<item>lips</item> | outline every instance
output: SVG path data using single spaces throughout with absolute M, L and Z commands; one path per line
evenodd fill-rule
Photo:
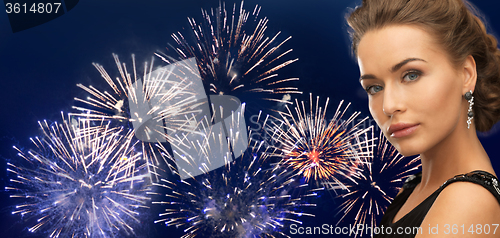
M 398 138 L 401 137 L 407 136 L 411 134 L 418 128 L 419 124 L 417 123 L 395 123 L 397 124 L 392 124 L 388 129 L 388 134 L 392 137 Z

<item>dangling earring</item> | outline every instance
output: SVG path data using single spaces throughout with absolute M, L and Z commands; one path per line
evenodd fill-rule
M 470 129 L 470 125 L 472 122 L 472 121 L 474 114 L 472 110 L 472 106 L 474 105 L 474 101 L 473 103 L 474 98 L 472 94 L 472 90 L 469 90 L 471 91 L 465 93 L 465 99 L 469 102 L 468 115 L 467 113 L 468 119 L 467 118 L 468 129 Z

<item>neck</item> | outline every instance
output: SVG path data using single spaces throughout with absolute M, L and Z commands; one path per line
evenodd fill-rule
M 467 173 L 476 170 L 483 170 L 495 174 L 488 156 L 477 137 L 475 129 L 472 124 L 470 129 L 465 128 L 457 128 L 445 139 L 429 150 L 420 155 L 422 166 L 422 174 L 421 189 L 426 189 L 435 190 L 447 180 L 459 174 Z

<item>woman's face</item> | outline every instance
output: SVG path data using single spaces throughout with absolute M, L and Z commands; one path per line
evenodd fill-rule
M 358 46 L 358 61 L 361 73 L 360 82 L 369 95 L 369 108 L 372 115 L 384 134 L 402 155 L 408 156 L 422 153 L 432 148 L 452 134 L 458 124 L 460 117 L 467 117 L 462 106 L 463 74 L 452 65 L 443 49 L 435 42 L 432 36 L 422 29 L 413 26 L 395 25 L 367 32 L 361 40 Z

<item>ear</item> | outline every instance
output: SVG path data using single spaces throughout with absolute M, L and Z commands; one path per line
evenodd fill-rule
M 476 85 L 477 79 L 476 63 L 472 55 L 469 55 L 465 60 L 462 67 L 463 71 L 463 82 L 462 95 L 471 90 L 474 91 Z

